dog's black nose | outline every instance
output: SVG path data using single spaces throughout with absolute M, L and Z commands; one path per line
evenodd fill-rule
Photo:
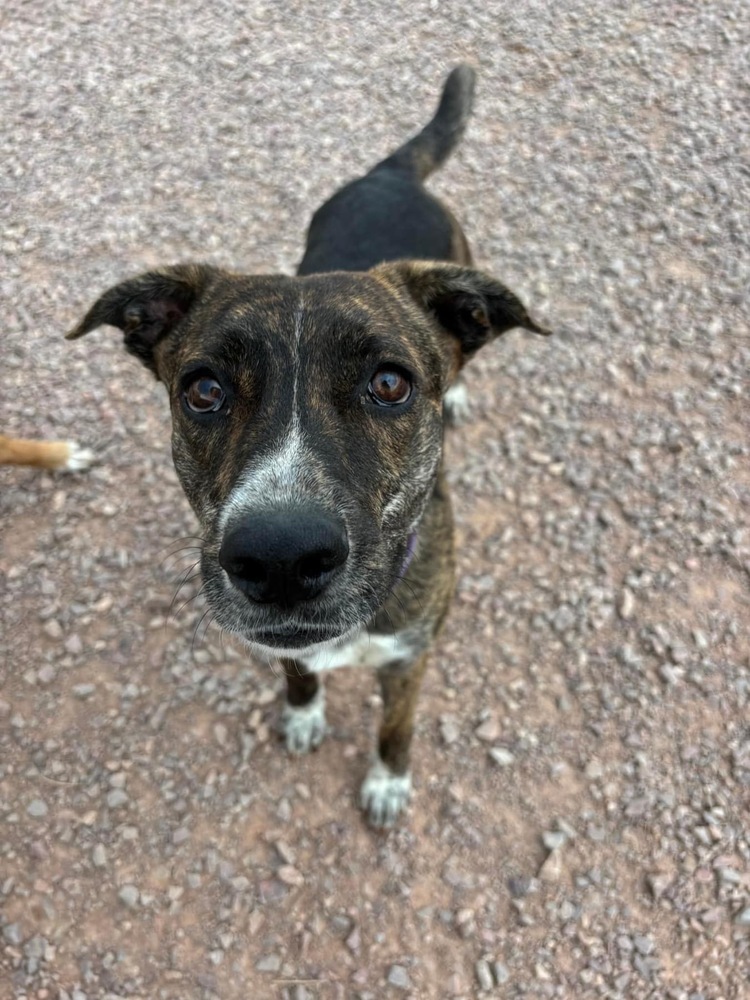
M 316 597 L 328 586 L 346 562 L 349 551 L 347 536 L 343 523 L 318 511 L 298 511 L 282 510 L 249 516 L 229 527 L 220 548 L 219 561 L 234 585 L 252 600 L 259 603 L 274 603 L 287 607 Z

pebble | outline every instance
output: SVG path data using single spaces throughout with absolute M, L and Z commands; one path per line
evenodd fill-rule
M 455 716 L 445 715 L 440 716 L 440 733 L 442 740 L 445 745 L 450 745 L 457 742 L 461 736 L 461 731 Z
M 493 973 L 495 980 L 498 985 L 503 985 L 509 980 L 510 976 L 509 970 L 508 970 L 506 965 L 497 961 L 493 963 Z
M 79 655 L 83 650 L 83 644 L 79 634 L 72 634 L 64 641 L 64 647 L 67 652 L 73 655 Z
M 280 956 L 273 954 L 262 957 L 256 964 L 256 969 L 261 972 L 278 972 L 281 968 L 282 961 Z
M 48 811 L 48 807 L 44 801 L 40 799 L 33 799 L 27 807 L 27 813 L 34 818 L 41 818 L 47 815 Z
M 636 949 L 641 955 L 648 956 L 653 952 L 654 948 L 653 940 L 649 936 L 643 935 L 633 935 L 633 943 Z
M 137 887 L 132 884 L 125 884 L 119 889 L 118 896 L 119 900 L 126 906 L 129 908 L 136 908 L 140 898 L 140 893 Z
M 8 923 L 3 926 L 2 933 L 4 940 L 9 944 L 13 946 L 20 945 L 23 939 L 20 926 L 18 923 Z
M 646 876 L 646 881 L 649 889 L 655 900 L 658 900 L 670 886 L 672 880 L 669 876 L 658 872 L 650 873 Z
M 279 867 L 277 874 L 278 878 L 284 883 L 291 886 L 300 886 L 304 885 L 305 880 L 303 875 L 294 866 L 286 864 Z
M 96 685 L 92 683 L 81 683 L 73 686 L 72 689 L 73 696 L 80 700 L 85 700 L 92 696 L 96 690 Z
M 57 670 L 50 664 L 44 664 L 37 672 L 37 682 L 43 686 L 47 686 L 53 682 L 57 676 Z
M 515 761 L 515 755 L 510 751 L 502 747 L 494 747 L 489 749 L 488 753 L 493 762 L 500 767 L 504 768 L 512 765 Z
M 92 861 L 95 866 L 100 868 L 105 866 L 107 861 L 106 849 L 103 844 L 99 843 L 93 848 L 92 855 Z
M 568 838 L 564 832 L 560 831 L 544 831 L 542 834 L 542 841 L 545 847 L 550 851 L 556 850 L 562 847 L 566 842 Z
M 54 640 L 58 640 L 62 638 L 63 634 L 63 629 L 59 622 L 56 619 L 52 618 L 46 621 L 42 627 L 42 631 L 45 635 Z
M 411 981 L 407 969 L 403 966 L 395 964 L 390 967 L 387 977 L 387 982 L 391 985 L 400 989 L 407 990 L 411 988 Z
M 475 965 L 475 971 L 480 990 L 487 992 L 491 991 L 495 984 L 489 963 L 483 959 L 479 959 Z
M 633 617 L 635 610 L 635 598 L 630 588 L 624 587 L 621 592 L 618 607 L 618 612 L 623 620 L 627 621 Z
M 541 881 L 549 883 L 559 881 L 562 873 L 562 858 L 560 850 L 552 850 L 548 855 L 541 865 L 538 871 L 537 876 Z
M 500 735 L 500 727 L 496 718 L 490 717 L 478 726 L 475 731 L 477 738 L 484 742 L 494 742 Z

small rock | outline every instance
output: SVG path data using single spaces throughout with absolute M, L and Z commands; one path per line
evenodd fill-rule
M 624 587 L 621 593 L 618 608 L 618 612 L 623 620 L 628 620 L 632 618 L 635 610 L 635 601 L 633 593 L 628 587 Z
M 407 969 L 400 965 L 393 965 L 390 969 L 387 978 L 389 984 L 400 989 L 406 990 L 411 988 L 410 980 Z
M 72 687 L 72 692 L 75 697 L 80 700 L 84 700 L 90 697 L 96 691 L 96 686 L 92 683 L 80 683 L 82 684 L 77 684 Z
M 633 942 L 636 949 L 641 955 L 646 956 L 650 955 L 654 950 L 654 944 L 650 937 L 646 935 L 634 935 Z
M 63 630 L 59 622 L 55 619 L 50 619 L 43 625 L 42 630 L 48 637 L 55 640 L 59 640 L 63 634 Z
M 41 818 L 47 815 L 48 811 L 48 807 L 44 801 L 40 799 L 34 799 L 28 804 L 26 812 L 31 816 L 35 818 Z
M 498 985 L 502 985 L 506 983 L 510 976 L 509 970 L 507 968 L 502 962 L 493 962 L 493 972 L 495 980 Z
M 493 989 L 494 983 L 489 963 L 485 959 L 481 959 L 476 962 L 475 969 L 476 977 L 481 990 L 487 992 Z
M 738 926 L 750 926 L 750 907 L 746 907 L 734 916 L 733 923 Z
M 488 752 L 489 756 L 498 767 L 507 767 L 511 765 L 515 762 L 515 755 L 510 751 L 502 747 L 493 747 Z
M 587 762 L 584 769 L 584 773 L 587 778 L 591 780 L 595 780 L 603 776 L 604 771 L 601 763 L 597 759 L 592 759 Z
M 282 865 L 278 870 L 277 875 L 280 880 L 287 885 L 294 886 L 299 886 L 303 885 L 305 880 L 303 875 L 293 865 Z
M 492 718 L 488 718 L 475 729 L 476 737 L 484 742 L 492 742 L 498 738 L 500 734 L 500 727 L 496 719 Z
M 553 618 L 552 623 L 554 630 L 559 633 L 563 633 L 572 627 L 575 623 L 575 614 L 572 608 L 567 605 L 562 605 L 556 612 Z
M 361 937 L 359 929 L 355 926 L 346 939 L 345 943 L 349 950 L 355 953 L 359 952 L 361 945 Z
M 523 898 L 528 895 L 532 888 L 533 884 L 533 879 L 528 875 L 521 875 L 508 877 L 508 885 L 512 898 Z
M 20 944 L 22 940 L 22 935 L 19 923 L 11 923 L 3 926 L 2 932 L 4 940 L 9 944 L 13 946 L 16 946 Z
M 538 878 L 547 883 L 559 881 L 562 871 L 562 863 L 561 852 L 558 850 L 552 850 L 542 864 L 538 872 Z
M 92 852 L 92 861 L 95 866 L 100 868 L 105 866 L 107 861 L 106 852 L 104 845 L 98 842 L 95 846 Z
M 440 734 L 444 744 L 449 745 L 457 742 L 460 737 L 460 729 L 454 716 L 444 715 L 440 719 Z
M 73 634 L 67 638 L 64 643 L 64 647 L 67 652 L 73 655 L 79 655 L 83 650 L 83 644 L 79 634 Z
M 554 851 L 559 849 L 566 843 L 567 839 L 566 835 L 561 831 L 544 831 L 542 834 L 542 842 L 548 851 Z
M 659 900 L 671 883 L 671 879 L 668 875 L 657 872 L 647 874 L 646 879 L 646 883 L 654 899 Z
M 296 859 L 296 855 L 292 848 L 283 840 L 279 839 L 274 842 L 274 847 L 284 863 L 292 865 L 295 864 Z
M 256 970 L 263 972 L 277 972 L 280 970 L 282 962 L 280 956 L 273 954 L 262 957 L 256 964 Z
M 661 663 L 658 669 L 659 678 L 665 684 L 670 687 L 675 684 L 684 676 L 685 672 L 678 667 L 674 667 L 671 663 Z
M 37 680 L 41 685 L 46 686 L 50 684 L 54 681 L 57 672 L 53 666 L 49 664 L 45 664 L 37 671 Z
M 118 808 L 125 805 L 129 801 L 127 793 L 123 789 L 115 788 L 108 793 L 106 797 L 106 803 L 109 808 Z
M 132 884 L 125 884 L 120 889 L 118 893 L 119 900 L 126 906 L 132 909 L 137 906 L 140 898 L 140 894 L 138 888 Z

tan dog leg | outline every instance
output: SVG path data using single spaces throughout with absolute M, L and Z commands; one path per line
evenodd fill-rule
M 84 449 L 74 442 L 53 442 L 15 439 L 0 435 L 0 464 L 9 464 L 31 466 L 42 468 L 76 471 L 88 468 L 93 461 L 94 455 L 89 449 Z

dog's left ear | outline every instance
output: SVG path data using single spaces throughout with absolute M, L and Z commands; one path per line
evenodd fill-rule
M 424 311 L 431 315 L 445 332 L 458 339 L 461 345 L 463 358 L 467 359 L 488 342 L 511 328 L 520 327 L 539 334 L 548 335 L 552 332 L 533 321 L 517 296 L 492 277 L 480 271 L 458 265 L 426 262 L 405 261 L 380 265 L 372 270 L 393 285 L 406 291 Z
M 66 339 L 76 339 L 102 325 L 112 325 L 123 331 L 125 349 L 140 359 L 158 377 L 154 353 L 157 343 L 171 332 L 201 297 L 218 272 L 209 266 L 198 264 L 183 264 L 145 273 L 112 287 L 97 300 L 78 325 L 66 334 Z

